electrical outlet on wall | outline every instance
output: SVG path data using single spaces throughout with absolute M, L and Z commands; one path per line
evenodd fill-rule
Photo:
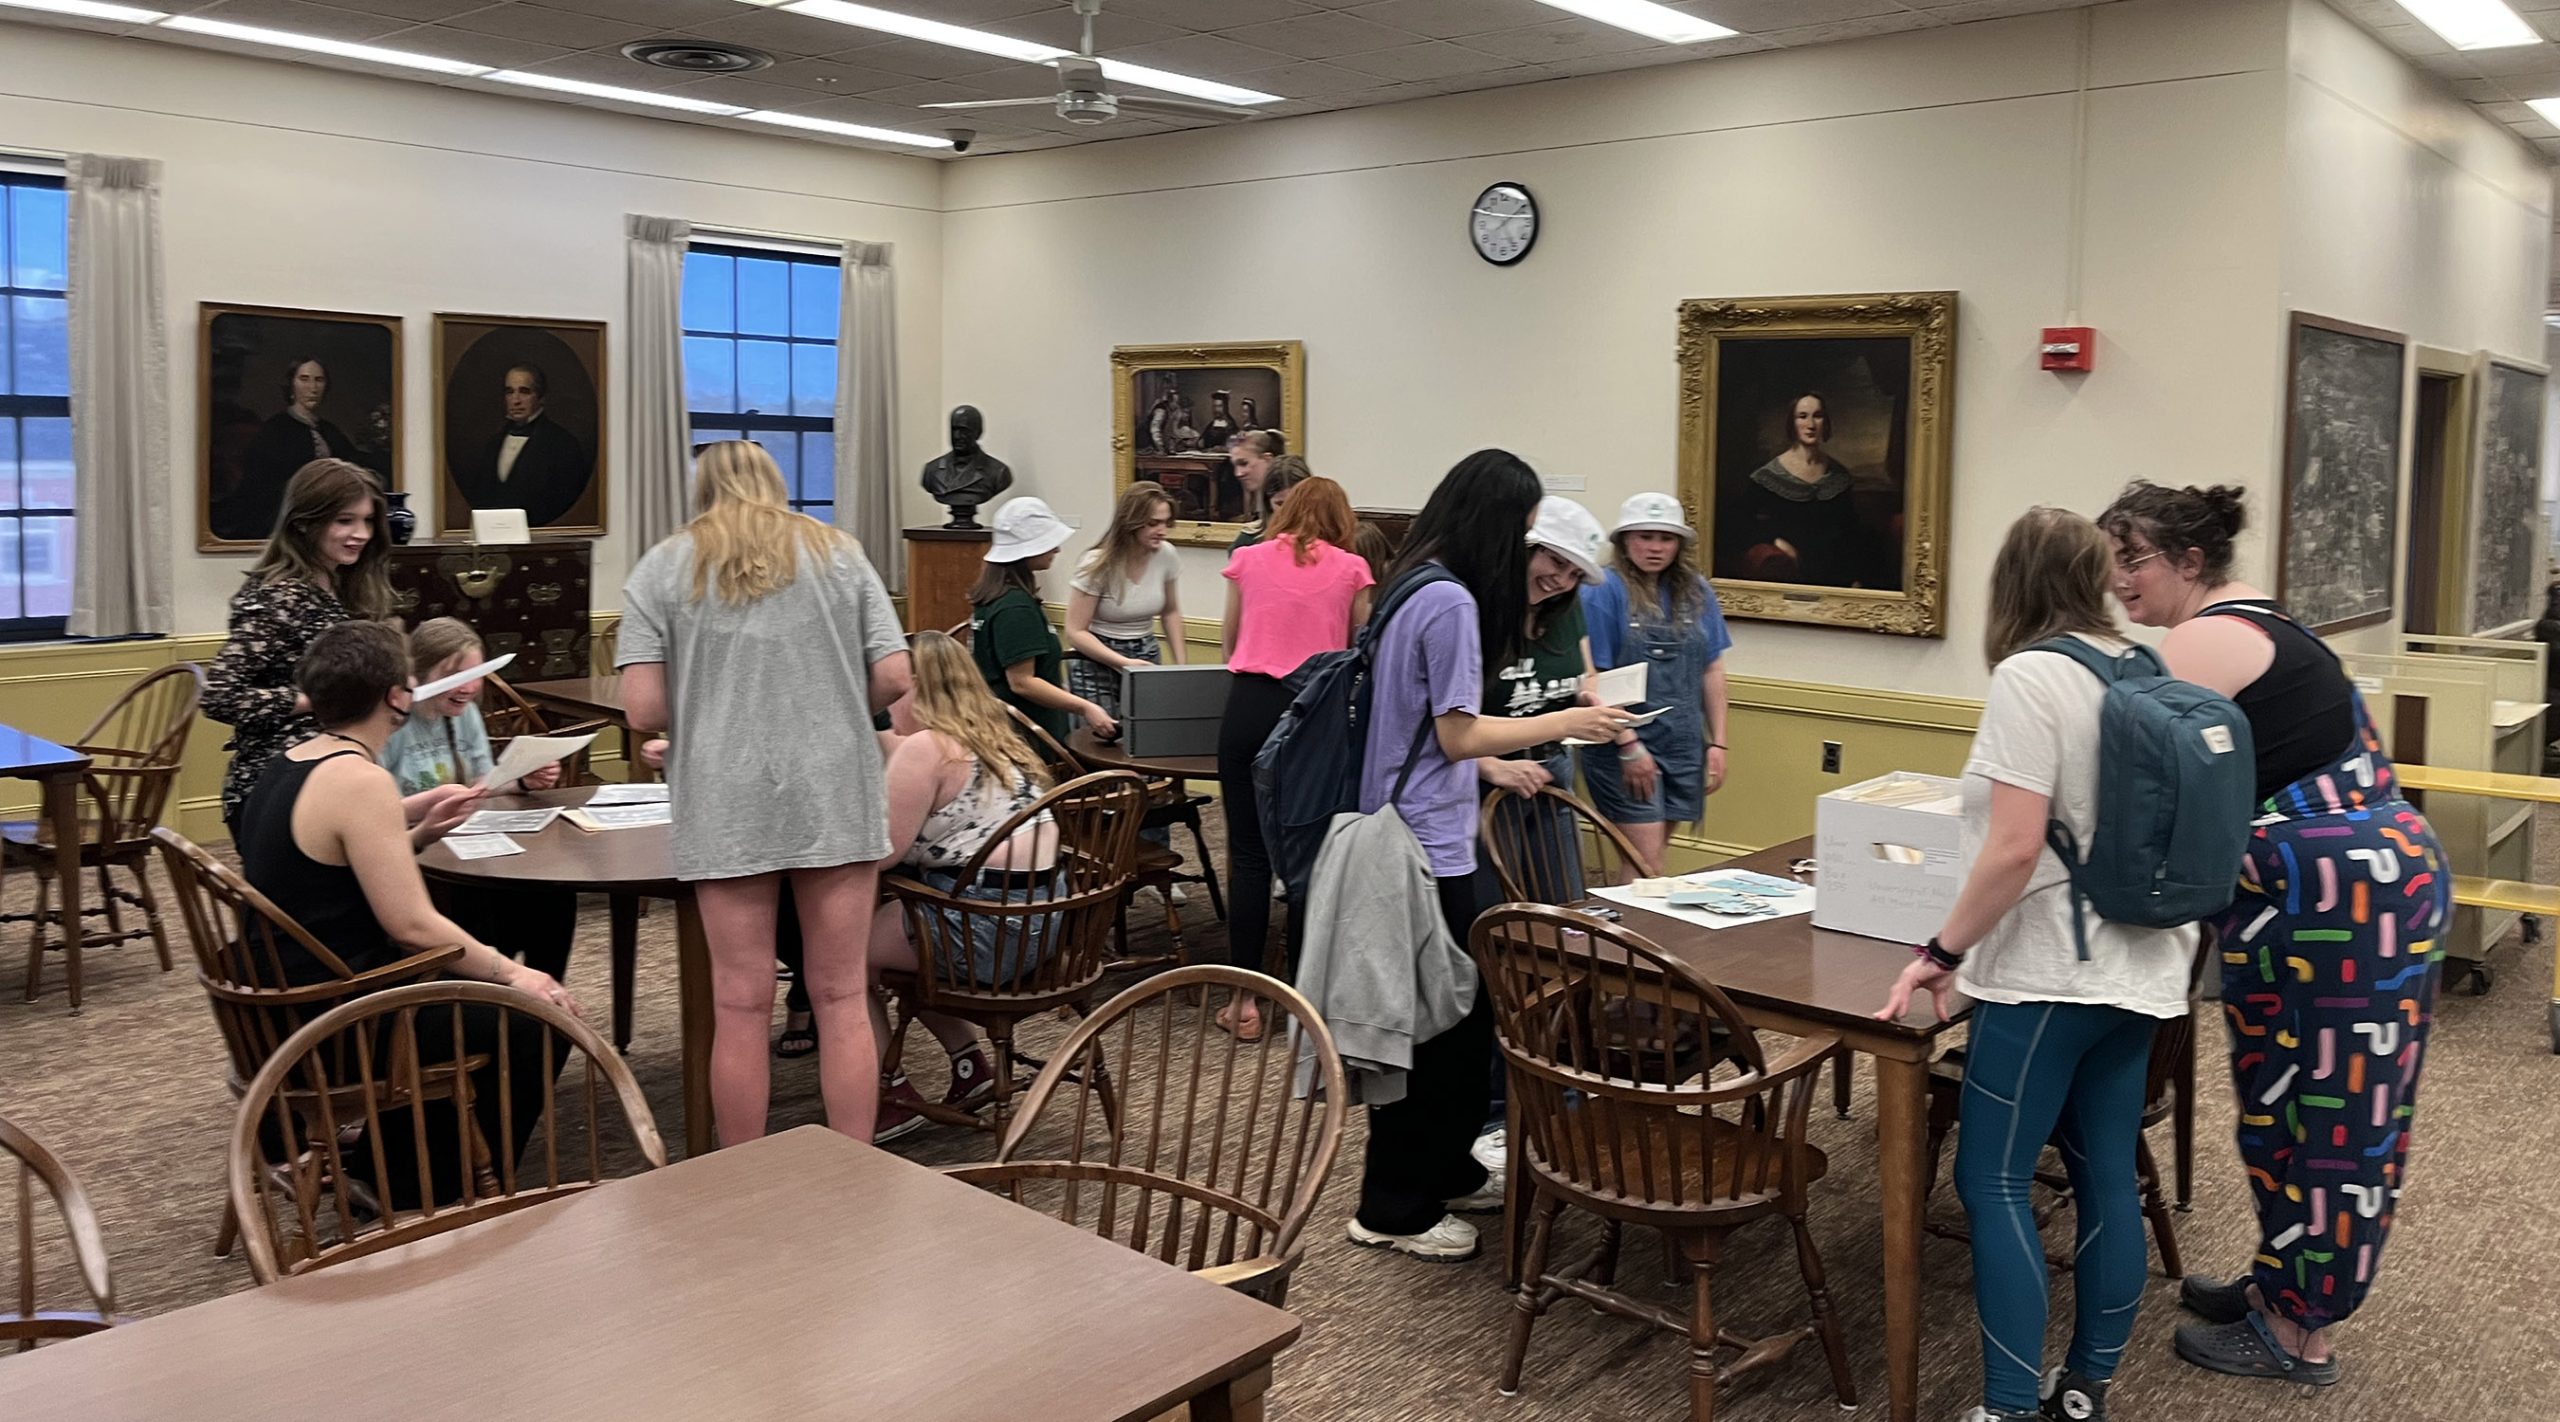
M 1840 774 L 1842 769 L 1842 744 L 1835 741 L 1824 741 L 1822 745 L 1821 768 L 1823 774 Z

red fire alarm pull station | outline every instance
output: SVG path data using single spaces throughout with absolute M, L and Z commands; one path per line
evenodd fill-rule
M 2089 372 L 2094 366 L 2094 329 L 2087 327 L 2043 328 L 2041 349 L 2041 366 L 2048 371 Z

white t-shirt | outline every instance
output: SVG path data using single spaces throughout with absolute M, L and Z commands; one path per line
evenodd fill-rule
M 1074 590 L 1099 598 L 1089 628 L 1097 636 L 1115 639 L 1138 639 L 1153 635 L 1153 624 L 1165 608 L 1168 590 L 1180 574 L 1180 559 L 1169 543 L 1158 548 L 1139 575 L 1114 589 L 1111 584 L 1120 581 L 1099 567 L 1094 554 L 1088 554 L 1070 584 Z
M 2002 1003 L 2057 1001 L 2111 1005 L 2165 1019 L 2186 1014 L 2196 928 L 2152 929 L 2107 921 L 2087 911 L 2089 960 L 2080 961 L 2075 944 L 2068 877 L 2049 846 L 2041 852 L 2023 897 L 1964 958 L 1957 984 L 1971 998 Z M 2019 652 L 1997 665 L 1962 780 L 1962 842 L 1968 873 L 1988 837 L 1994 781 L 2045 795 L 2084 847 L 2094 834 L 2103 685 L 2071 658 L 2048 652 Z M 2082 638 L 2111 653 L 2130 645 L 2115 638 Z

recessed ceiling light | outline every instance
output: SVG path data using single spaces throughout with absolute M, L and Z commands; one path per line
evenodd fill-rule
M 840 122 L 779 111 L 755 110 L 738 116 L 747 120 L 855 138 L 927 148 L 948 149 L 954 146 L 952 140 L 864 125 Z
M 626 103 L 725 116 L 737 116 L 749 111 L 743 106 L 724 104 L 522 71 L 500 70 L 480 75 L 488 80 Z
M 1688 15 L 1652 0 L 1539 0 L 1549 6 L 1670 44 L 1683 44 L 1730 37 L 1739 31 Z
M 840 0 L 790 0 L 778 8 L 810 17 L 1029 63 L 1042 63 L 1069 55 L 1069 51 L 960 26 Z
M 89 0 L 0 0 L 0 6 L 42 11 L 98 20 L 131 23 L 150 23 L 166 18 L 165 13 L 156 11 Z
M 256 44 L 326 54 L 343 58 L 461 76 L 477 76 L 490 72 L 488 66 L 415 53 L 191 16 L 178 16 L 167 19 L 161 27 Z
M 1097 61 L 1105 76 L 1124 83 L 1223 103 L 1243 105 L 1281 102 L 1281 96 L 1105 58 Z
M 2400 5 L 2459 51 L 2540 44 L 2544 37 L 2502 0 L 2398 0 Z

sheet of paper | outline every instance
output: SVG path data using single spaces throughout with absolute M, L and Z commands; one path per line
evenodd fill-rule
M 1602 705 L 1632 705 L 1646 700 L 1648 687 L 1648 663 L 1638 662 L 1599 673 L 1594 682 L 1594 694 Z
M 1642 726 L 1648 724 L 1668 712 L 1669 707 L 1658 707 L 1651 711 L 1633 715 L 1628 719 L 1631 726 Z M 1562 743 L 1569 745 L 1583 746 L 1600 744 L 1603 742 L 1575 737 L 1566 737 Z M 1642 671 L 1643 667 L 1638 667 L 1634 670 Z
M 510 665 L 515 657 L 515 653 L 508 653 L 465 669 L 450 676 L 429 682 L 413 689 L 413 702 L 425 701 L 453 690 L 473 680 L 495 674 Z
M 520 736 L 511 741 L 490 772 L 480 782 L 485 787 L 504 785 L 546 765 L 559 762 L 585 748 L 596 737 L 591 733 L 574 737 Z
M 637 782 L 604 785 L 597 789 L 587 803 L 589 808 L 669 802 L 669 787 L 666 783 Z
M 478 544 L 510 545 L 530 542 L 529 522 L 523 509 L 474 510 L 473 517 L 473 541 Z
M 672 819 L 670 802 L 571 809 L 564 813 L 564 818 L 581 829 L 599 831 L 670 824 Z
M 1744 871 L 1713 870 L 1664 881 L 1648 881 L 1641 886 L 1596 888 L 1592 891 L 1603 899 L 1714 929 L 1810 913 L 1815 906 L 1816 892 L 1811 885 L 1794 885 L 1784 894 L 1766 888 L 1777 880 Z M 1672 907 L 1664 897 L 1644 894 L 1640 889 L 1666 881 L 1672 892 L 1707 890 L 1747 896 L 1765 906 L 1765 911 L 1724 915 L 1698 908 Z
M 475 813 L 447 834 L 466 837 L 515 833 L 531 834 L 540 832 L 562 813 L 559 808 L 534 809 L 487 809 Z
M 458 860 L 475 860 L 509 856 L 525 853 L 524 847 L 504 833 L 487 833 L 483 834 L 449 836 L 444 842 Z

